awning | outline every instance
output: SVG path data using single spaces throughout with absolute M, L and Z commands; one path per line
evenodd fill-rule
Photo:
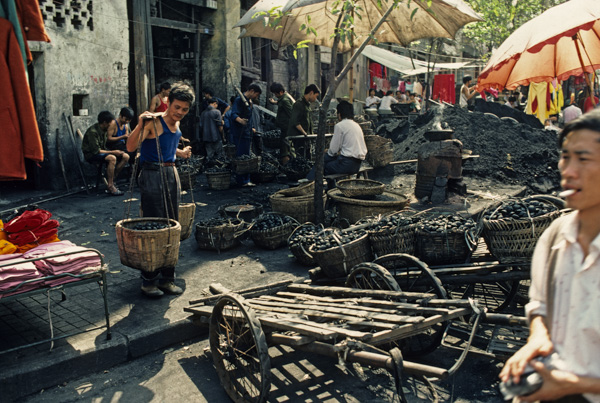
M 413 59 L 415 68 L 413 68 L 413 64 L 410 58 L 369 44 L 363 51 L 362 54 L 368 58 L 400 73 L 406 76 L 411 76 L 428 73 L 428 62 Z M 460 62 L 458 63 L 431 63 L 434 71 L 443 70 L 457 70 L 465 67 L 471 62 Z

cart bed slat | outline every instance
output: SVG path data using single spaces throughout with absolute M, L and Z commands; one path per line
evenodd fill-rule
M 321 340 L 327 340 L 342 336 L 364 341 L 369 341 L 372 337 L 373 333 L 367 332 L 363 332 L 332 326 L 325 324 L 320 324 L 298 318 L 290 317 L 286 315 L 276 315 L 262 314 L 259 312 L 255 313 L 263 326 L 279 330 L 283 330 L 294 331 L 301 334 L 314 337 Z
M 435 294 L 431 293 L 400 292 L 396 291 L 378 290 L 354 289 L 345 287 L 327 286 L 314 286 L 302 284 L 291 284 L 288 288 L 289 291 L 303 292 L 323 296 L 359 297 L 370 297 L 389 298 L 397 300 L 414 300 L 431 298 L 435 298 Z

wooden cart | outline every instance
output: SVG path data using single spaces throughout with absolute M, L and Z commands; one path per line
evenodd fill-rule
M 292 348 L 386 369 L 394 374 L 400 394 L 399 380 L 403 374 L 446 378 L 457 370 L 464 360 L 468 347 L 463 352 L 452 368 L 446 369 L 405 361 L 401 358 L 422 350 L 421 344 L 431 345 L 429 333 L 433 328 L 443 328 L 448 321 L 476 313 L 475 324 L 479 322 L 481 311 L 471 301 L 440 299 L 433 293 L 425 293 L 356 289 L 332 286 L 320 286 L 283 282 L 278 284 L 243 291 L 237 294 L 227 293 L 192 301 L 185 310 L 194 314 L 198 321 L 210 324 L 209 337 L 213 360 L 221 382 L 229 396 L 236 402 L 246 401 L 259 402 L 266 401 L 270 386 L 270 362 L 268 345 L 286 345 Z M 212 291 L 228 291 L 217 288 Z

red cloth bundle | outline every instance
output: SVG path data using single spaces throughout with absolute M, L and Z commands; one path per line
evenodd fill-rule
M 58 231 L 59 224 L 57 220 L 48 220 L 36 228 L 15 233 L 9 233 L 8 235 L 9 241 L 18 246 L 20 246 L 34 242 L 40 240 L 52 237 L 56 235 Z
M 17 217 L 6 223 L 4 227 L 4 231 L 8 233 L 17 233 L 22 231 L 26 231 L 33 230 L 39 227 L 47 221 L 52 215 L 51 213 L 45 210 L 39 209 L 34 210 L 27 210 Z

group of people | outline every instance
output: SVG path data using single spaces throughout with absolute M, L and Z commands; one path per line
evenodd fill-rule
M 377 110 L 382 114 L 392 114 L 392 104 L 409 104 L 409 113 L 418 113 L 421 109 L 421 101 L 415 92 L 398 91 L 394 94 L 391 90 L 387 91 L 383 97 L 377 97 L 375 88 L 370 88 L 368 97 L 365 100 L 365 109 Z

